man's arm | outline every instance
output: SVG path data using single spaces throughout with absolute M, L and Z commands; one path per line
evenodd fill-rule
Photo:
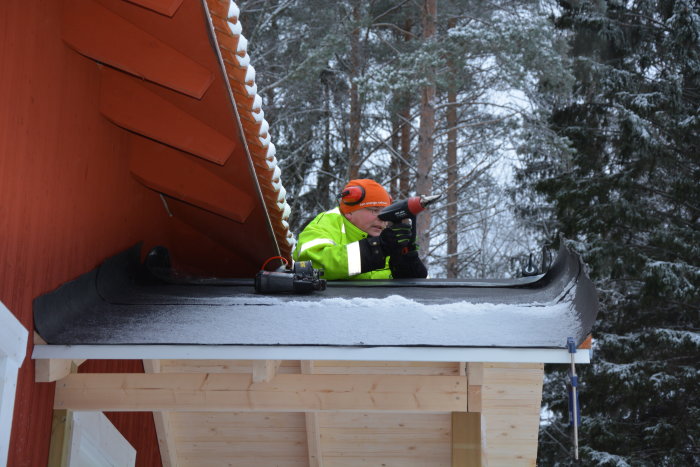
M 316 268 L 324 268 L 324 278 L 329 280 L 348 279 L 359 274 L 379 269 L 386 268 L 386 256 L 381 249 L 381 245 L 377 237 L 370 237 L 346 244 L 342 244 L 342 235 L 322 225 L 311 224 L 299 235 L 297 248 L 295 252 L 295 260 L 311 260 Z

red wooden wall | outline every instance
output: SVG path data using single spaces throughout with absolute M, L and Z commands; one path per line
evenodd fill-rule
M 30 331 L 28 356 L 20 370 L 8 466 L 41 466 L 47 463 L 52 412 L 54 384 L 34 383 L 34 364 L 30 358 L 32 341 L 32 299 L 95 267 L 106 258 L 142 240 L 148 246 L 167 243 L 163 233 L 169 221 L 158 195 L 137 182 L 129 173 L 127 154 L 129 140 L 125 131 L 108 122 L 99 112 L 97 98 L 99 94 L 99 71 L 95 65 L 64 45 L 61 39 L 61 1 L 1 0 L 0 5 L 0 299 Z M 137 465 L 156 465 L 160 462 L 151 414 L 120 414 L 113 417 L 129 440 L 140 440 Z M 104 362 L 92 365 L 93 370 L 109 371 L 135 363 Z

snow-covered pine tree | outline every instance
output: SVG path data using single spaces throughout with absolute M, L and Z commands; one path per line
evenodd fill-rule
M 700 18 L 698 3 L 692 0 L 628 1 L 611 0 L 598 2 L 561 2 L 562 12 L 557 26 L 570 32 L 577 84 L 573 98 L 556 109 L 549 126 L 570 147 L 568 151 L 529 150 L 521 177 L 553 208 L 559 230 L 572 240 L 588 262 L 601 294 L 601 311 L 595 330 L 594 361 L 581 369 L 583 418 L 580 434 L 583 465 L 626 466 L 663 466 L 700 465 L 700 390 L 698 315 L 700 304 Z M 564 372 L 561 368 L 548 369 L 544 398 L 552 417 L 541 429 L 539 459 L 540 465 L 566 465 L 571 462 Z

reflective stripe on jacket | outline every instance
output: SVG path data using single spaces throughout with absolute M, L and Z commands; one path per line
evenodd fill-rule
M 360 274 L 361 264 L 359 242 L 368 235 L 346 219 L 341 213 L 339 209 L 335 208 L 320 214 L 314 218 L 298 236 L 298 242 L 293 256 L 295 261 L 306 260 L 312 260 L 314 268 L 324 268 L 324 278 L 329 280 L 346 279 L 384 279 L 391 278 L 391 272 L 388 266 L 388 258 L 386 268 Z

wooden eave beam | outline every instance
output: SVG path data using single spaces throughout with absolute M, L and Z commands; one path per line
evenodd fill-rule
M 76 51 L 101 63 L 105 63 L 116 68 L 195 98 L 201 99 L 213 80 L 213 74 L 206 68 L 125 19 L 91 0 L 72 0 L 64 2 L 64 8 L 62 36 L 64 41 Z
M 43 359 L 35 361 L 35 382 L 54 382 L 60 380 L 72 372 L 70 371 L 76 372 L 78 367 L 85 362 L 85 359 Z M 35 344 L 45 344 L 45 342 L 38 333 L 34 332 L 34 340 Z
M 276 375 L 282 360 L 255 360 L 252 364 L 252 379 L 254 383 L 270 382 Z
M 483 365 L 484 363 L 472 362 L 466 363 L 466 371 L 468 379 L 468 404 L 469 412 L 481 412 L 482 406 Z
M 252 212 L 255 206 L 254 200 L 249 194 L 203 166 L 204 163 L 171 148 L 148 141 L 146 147 L 151 150 L 145 150 L 132 148 L 129 161 L 129 168 L 134 177 L 148 187 L 159 192 L 240 223 L 245 222 Z
M 274 411 L 282 412 L 345 411 L 379 412 L 384 411 L 413 412 L 458 412 L 467 410 L 467 383 L 465 377 L 455 376 L 393 375 L 322 375 L 278 374 L 272 382 L 254 383 L 251 374 L 187 374 L 179 373 L 135 374 L 92 374 L 72 374 L 57 383 L 54 405 L 57 409 L 96 411 Z
M 118 126 L 173 147 L 219 165 L 225 165 L 238 144 L 190 114 L 182 110 L 167 100 L 150 91 L 133 77 L 106 67 L 101 68 L 100 112 Z
M 177 452 L 175 446 L 175 440 L 172 432 L 170 412 L 158 411 L 154 411 L 153 414 L 154 423 L 163 467 L 175 467 L 178 465 L 177 458 Z M 156 373 L 160 373 L 160 360 L 143 360 L 144 372 L 148 374 Z
M 174 15 L 182 3 L 183 0 L 127 0 L 130 2 L 151 10 L 166 16 L 171 17 Z

